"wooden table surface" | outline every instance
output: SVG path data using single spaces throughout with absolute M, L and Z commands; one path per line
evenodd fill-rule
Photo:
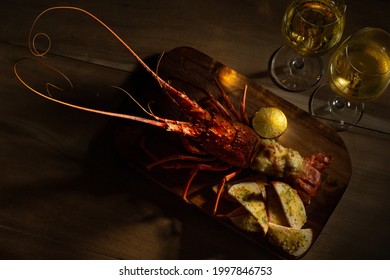
M 271 259 L 275 257 L 185 203 L 144 176 L 130 169 L 119 159 L 112 141 L 110 118 L 79 111 L 49 102 L 32 94 L 17 81 L 12 71 L 13 64 L 22 57 L 30 57 L 27 38 L 32 21 L 45 8 L 58 5 L 70 5 L 84 8 L 99 17 L 121 36 L 144 60 L 180 46 L 189 46 L 199 50 L 248 77 L 307 112 L 311 90 L 300 93 L 286 92 L 275 86 L 269 77 L 267 69 L 270 56 L 283 42 L 280 32 L 281 18 L 289 0 L 263 0 L 231 1 L 213 0 L 189 1 L 185 0 L 157 1 L 134 0 L 90 1 L 2 1 L 0 14 L 0 259 Z M 360 125 L 340 134 L 349 151 L 352 163 L 352 177 L 344 195 L 316 241 L 304 259 L 390 259 L 390 252 L 390 164 L 390 88 L 377 100 L 366 104 L 366 111 Z M 50 34 L 52 41 L 51 51 L 55 63 L 70 72 L 82 91 L 93 91 L 111 83 L 137 85 L 138 64 L 107 32 L 80 12 L 57 11 L 42 17 L 38 30 Z M 363 27 L 370 26 L 390 30 L 389 5 L 387 0 L 356 0 L 347 2 L 348 7 L 344 37 Z M 110 100 L 109 108 L 117 108 L 122 100 Z M 93 102 L 93 96 L 89 95 L 85 102 Z M 328 79 L 325 74 L 320 83 Z

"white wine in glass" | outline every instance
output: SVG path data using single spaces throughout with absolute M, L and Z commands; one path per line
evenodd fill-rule
M 271 58 L 270 65 L 270 70 L 271 76 L 275 83 L 284 89 L 291 91 L 302 91 L 310 88 L 316 84 L 321 78 L 323 71 L 322 61 L 320 57 L 339 42 L 343 33 L 345 22 L 345 14 L 346 6 L 344 0 L 293 0 L 287 8 L 282 21 L 282 35 L 287 45 L 282 47 L 275 52 Z
M 390 34 L 382 29 L 368 27 L 360 30 L 345 40 L 335 52 L 332 56 L 329 63 L 329 84 L 325 84 L 314 91 L 310 101 L 310 110 L 313 115 L 325 118 L 329 120 L 331 125 L 338 131 L 345 130 L 359 122 L 364 112 L 364 102 L 378 98 L 385 90 L 390 82 Z

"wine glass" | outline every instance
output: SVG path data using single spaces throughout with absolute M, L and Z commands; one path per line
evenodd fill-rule
M 367 27 L 358 31 L 345 40 L 334 53 L 330 59 L 329 66 L 329 83 L 322 85 L 315 90 L 312 95 L 309 104 L 309 108 L 312 115 L 326 119 L 330 125 L 338 131 L 343 131 L 358 123 L 362 117 L 364 110 L 364 102 L 378 98 L 385 90 L 390 82 L 390 33 L 378 28 Z
M 282 21 L 282 35 L 285 40 L 287 45 L 280 48 L 272 55 L 270 62 L 270 73 L 273 80 L 278 86 L 286 90 L 298 92 L 311 88 L 322 78 L 323 66 L 320 56 L 324 54 L 339 42 L 342 36 L 344 30 L 346 5 L 344 0 L 293 0 L 287 8 Z

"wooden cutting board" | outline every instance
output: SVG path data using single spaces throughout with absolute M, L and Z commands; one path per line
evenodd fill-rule
M 317 195 L 307 207 L 308 220 L 306 226 L 314 229 L 314 241 L 318 236 L 340 200 L 349 182 L 351 174 L 351 163 L 348 151 L 343 141 L 335 131 L 307 113 L 242 75 L 233 69 L 192 48 L 186 47 L 179 47 L 163 55 L 158 68 L 158 73 L 164 80 L 169 80 L 174 87 L 184 91 L 192 98 L 198 100 L 205 96 L 195 88 L 201 87 L 208 90 L 220 100 L 219 91 L 213 81 L 214 77 L 220 83 L 234 104 L 238 107 L 243 92 L 244 86 L 248 84 L 248 90 L 246 110 L 249 117 L 253 115 L 255 111 L 264 106 L 274 106 L 280 108 L 286 114 L 288 121 L 288 127 L 285 133 L 279 137 L 278 141 L 283 145 L 294 149 L 300 152 L 302 156 L 306 156 L 323 151 L 334 159 L 323 175 L 323 183 Z M 128 123 L 120 127 L 117 137 L 117 143 L 121 153 L 130 165 L 145 174 L 163 187 L 181 197 L 188 174 L 188 169 L 165 169 L 158 167 L 147 170 L 146 165 L 154 161 L 139 147 L 139 141 L 143 141 L 148 150 L 160 158 L 172 154 L 184 153 L 180 140 L 175 136 L 157 129 L 135 123 Z M 188 198 L 193 206 L 212 216 L 212 210 L 215 200 L 215 194 L 212 190 L 212 186 L 218 182 L 224 175 L 220 172 L 208 172 L 204 171 L 199 174 L 191 187 Z M 169 118 L 180 118 L 177 109 L 169 103 L 164 95 L 158 88 L 154 88 L 152 110 L 157 115 Z M 267 240 L 259 234 L 250 234 L 242 232 L 243 236 L 249 238 L 264 249 L 275 253 L 282 257 L 290 258 L 268 244 Z M 215 221 L 224 223 L 233 230 L 237 230 L 225 220 L 215 217 Z M 224 206 L 222 201 L 219 211 L 223 213 Z

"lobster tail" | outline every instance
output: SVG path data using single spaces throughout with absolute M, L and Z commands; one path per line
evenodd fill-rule
M 312 197 L 316 196 L 319 187 L 321 182 L 322 173 L 331 162 L 332 158 L 323 153 L 319 153 L 313 155 L 309 157 L 304 158 L 302 168 L 299 172 L 290 174 L 287 179 L 298 192 L 303 201 L 307 204 L 309 204 Z

